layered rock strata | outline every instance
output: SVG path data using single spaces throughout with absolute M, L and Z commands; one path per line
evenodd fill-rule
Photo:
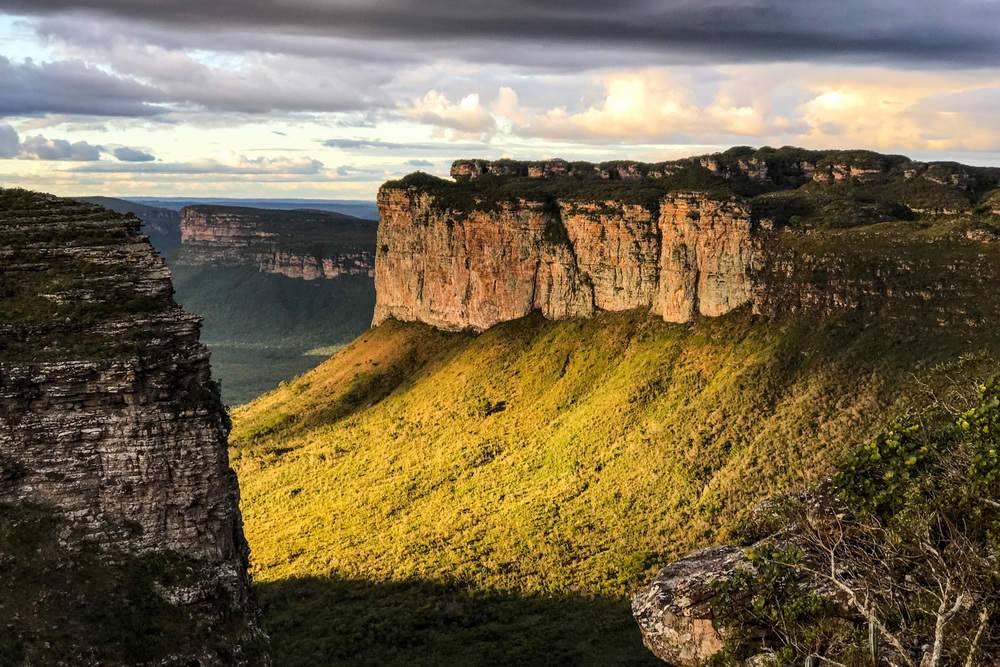
M 176 569 L 162 568 L 151 583 L 160 599 L 148 603 L 190 619 L 177 633 L 172 651 L 164 659 L 205 664 L 267 663 L 261 647 L 265 644 L 247 574 L 248 548 L 243 534 L 237 482 L 227 458 L 228 419 L 210 375 L 208 352 L 199 341 L 199 321 L 174 304 L 169 273 L 146 239 L 138 234 L 139 220 L 94 206 L 21 191 L 0 191 L 0 514 L 15 514 L 25 508 L 44 508 L 62 525 L 59 541 L 68 561 L 97 549 L 99 561 L 117 573 L 128 562 L 163 553 L 176 561 Z M 47 660 L 77 655 L 70 639 L 58 645 L 36 629 L 47 622 L 24 611 L 3 619 L 8 632 L 19 633 L 26 659 Z M 46 590 L 41 582 L 25 594 L 40 596 L 33 609 L 43 608 L 42 601 L 66 592 Z M 89 663 L 100 648 L 80 649 L 76 658 Z M 87 644 L 85 627 L 78 640 Z
M 391 318 L 424 322 L 440 328 L 479 330 L 538 311 L 550 319 L 592 316 L 593 312 L 644 308 L 670 322 L 687 322 L 699 316 L 721 316 L 745 305 L 757 313 L 806 312 L 828 313 L 849 309 L 918 319 L 929 314 L 933 325 L 981 325 L 995 319 L 997 303 L 980 300 L 977 281 L 1000 278 L 1000 250 L 989 229 L 920 235 L 917 215 L 937 221 L 941 212 L 920 213 L 913 200 L 950 201 L 964 211 L 957 219 L 973 226 L 991 213 L 991 197 L 968 189 L 1000 182 L 1000 173 L 948 164 L 921 165 L 897 156 L 825 154 L 787 148 L 790 158 L 780 161 L 765 151 L 737 158 L 725 154 L 667 164 L 459 161 L 453 166 L 454 183 L 419 174 L 383 185 L 377 198 L 380 211 L 375 268 L 376 294 L 374 325 Z
M 640 205 L 617 202 L 559 202 L 557 211 L 539 202 L 520 200 L 500 203 L 496 210 L 457 215 L 435 208 L 433 196 L 396 189 L 384 189 L 379 196 L 381 216 L 376 267 L 376 324 L 390 318 L 428 323 L 442 328 L 482 330 L 500 322 L 517 319 L 537 309 L 550 320 L 591 316 L 596 310 L 619 311 L 645 307 L 673 322 L 686 322 L 698 314 L 712 316 L 723 314 L 750 301 L 750 276 L 757 250 L 749 211 L 732 200 L 717 201 L 696 192 L 666 196 L 657 215 Z
M 248 266 L 263 272 L 304 280 L 333 279 L 343 276 L 372 276 L 374 272 L 374 251 L 375 227 L 373 223 L 347 216 L 316 211 L 274 211 L 233 207 L 209 206 L 192 206 L 181 210 L 181 246 L 177 261 L 179 265 L 224 267 L 229 266 Z
M 468 182 L 484 178 L 507 178 L 511 177 L 541 179 L 568 177 L 584 180 L 638 181 L 663 179 L 695 166 L 730 180 L 741 179 L 785 187 L 796 187 L 808 182 L 830 183 L 875 181 L 884 176 L 898 175 L 908 180 L 918 179 L 967 191 L 982 184 L 984 170 L 951 162 L 923 163 L 898 155 L 884 155 L 868 151 L 808 150 L 791 147 L 755 150 L 748 147 L 737 147 L 723 153 L 655 163 L 616 161 L 600 163 L 572 162 L 559 159 L 536 161 L 496 160 L 456 160 L 451 167 L 451 177 L 460 182 Z M 996 178 L 994 174 L 986 177 L 986 182 Z

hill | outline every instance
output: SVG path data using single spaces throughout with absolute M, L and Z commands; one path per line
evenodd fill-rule
M 357 664 L 645 664 L 649 661 L 629 614 L 627 597 L 662 564 L 691 548 L 728 539 L 757 501 L 776 491 L 805 485 L 829 471 L 841 453 L 955 375 L 980 378 L 994 368 L 1000 342 L 991 332 L 944 331 L 914 339 L 909 331 L 849 315 L 769 321 L 740 310 L 719 319 L 700 318 L 690 325 L 668 324 L 639 311 L 600 314 L 589 320 L 550 322 L 535 316 L 498 325 L 477 336 L 390 321 L 366 334 L 323 365 L 235 412 L 231 457 L 241 479 L 242 502 L 255 576 L 279 662 L 292 665 L 351 658 Z
M 996 371 L 1000 297 L 990 288 L 1000 277 L 998 212 L 993 205 L 1000 171 L 865 152 L 738 148 L 664 164 L 456 161 L 451 182 L 419 173 L 382 185 L 376 266 L 376 326 L 327 363 L 234 412 L 232 458 L 240 476 L 253 565 L 279 660 L 292 665 L 341 660 L 364 664 L 641 664 L 647 661 L 627 600 L 660 566 L 694 548 L 736 538 L 756 503 L 774 493 L 810 486 L 891 419 Z

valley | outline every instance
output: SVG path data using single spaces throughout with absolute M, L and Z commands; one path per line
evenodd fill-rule
M 452 181 L 418 174 L 382 185 L 380 225 L 326 213 L 201 205 L 182 209 L 177 228 L 180 245 L 168 265 L 139 233 L 139 219 L 92 205 L 19 190 L 1 190 L 0 381 L 0 552 L 15 554 L 3 610 L 15 631 L 0 643 L 0 657 L 15 660 L 206 661 L 210 664 L 492 665 L 499 664 L 650 665 L 660 657 L 681 666 L 801 657 L 805 648 L 846 659 L 863 649 L 863 619 L 837 611 L 836 598 L 801 600 L 802 582 L 779 570 L 768 540 L 855 516 L 898 531 L 885 544 L 905 546 L 926 512 L 964 527 L 935 537 L 965 551 L 976 588 L 960 595 L 989 606 L 998 467 L 996 377 L 1000 367 L 1000 255 L 999 170 L 915 162 L 897 155 L 789 149 L 734 150 L 667 163 L 456 162 Z M 977 614 L 970 604 L 946 635 L 955 655 L 996 654 L 993 634 L 969 635 Z M 884 633 L 889 652 L 918 654 L 931 616 L 902 615 Z M 107 639 L 108 610 L 86 611 L 85 601 L 108 595 L 141 620 L 123 626 L 124 644 Z M 820 521 L 770 510 L 805 502 L 841 513 Z M 798 625 L 768 625 L 755 602 L 764 594 Z M 62 643 L 43 641 L 45 623 L 54 617 L 67 628 Z
M 90 197 L 89 201 L 123 213 L 135 213 L 143 222 L 143 230 L 171 268 L 176 298 L 184 307 L 203 318 L 202 338 L 211 351 L 214 377 L 221 382 L 224 401 L 232 405 L 244 403 L 320 363 L 332 348 L 345 344 L 369 327 L 374 306 L 373 266 L 375 223 L 340 213 L 341 203 L 302 202 L 329 209 L 290 210 L 271 208 L 300 202 L 248 202 L 267 208 L 152 200 L 175 208 L 160 208 L 123 200 Z
M 664 565 L 698 547 L 738 540 L 759 502 L 785 491 L 807 489 L 834 472 L 846 457 L 892 422 L 954 392 L 972 390 L 1000 369 L 1000 300 L 990 288 L 1000 277 L 997 217 L 991 206 L 998 171 L 922 164 L 875 154 L 765 152 L 717 155 L 658 168 L 637 163 L 567 175 L 565 163 L 498 163 L 513 172 L 451 182 L 419 175 L 383 185 L 376 273 L 376 327 L 320 366 L 234 412 L 231 458 L 240 478 L 255 577 L 272 634 L 274 654 L 285 664 L 306 665 L 330 657 L 355 664 L 651 664 L 637 628 L 625 622 L 631 598 Z M 949 202 L 947 211 L 915 212 L 930 196 Z

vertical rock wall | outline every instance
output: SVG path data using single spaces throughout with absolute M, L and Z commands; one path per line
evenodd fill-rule
M 677 194 L 665 198 L 661 206 L 659 224 L 662 236 L 659 283 L 653 310 L 669 322 L 688 322 L 697 315 L 720 316 L 750 301 L 752 297 L 751 275 L 755 266 L 758 247 L 754 237 L 749 206 L 730 200 L 713 200 L 697 194 Z
M 210 375 L 208 351 L 199 341 L 199 321 L 174 304 L 168 271 L 147 240 L 138 234 L 139 220 L 93 206 L 30 193 L 0 190 L 0 511 L 16 514 L 20 508 L 46 508 L 64 525 L 60 542 L 69 554 L 96 550 L 110 569 L 153 554 L 168 554 L 185 566 L 155 574 L 160 603 L 179 608 L 190 619 L 167 658 L 211 663 L 267 661 L 258 649 L 264 639 L 247 575 L 248 549 L 243 533 L 237 481 L 227 459 L 228 419 Z M 31 638 L 31 614 L 20 613 L 8 628 L 26 624 L 21 634 Z M 51 659 L 52 643 L 41 634 L 39 659 Z M 45 591 L 42 579 L 37 590 L 40 600 L 66 591 Z M 36 648 L 26 638 L 28 655 Z M 103 600 L 86 601 L 98 609 Z
M 540 203 L 523 201 L 505 202 L 494 211 L 455 215 L 434 206 L 433 198 L 423 193 L 384 188 L 378 197 L 381 215 L 377 241 L 375 324 L 391 317 L 406 321 L 421 321 L 446 329 L 484 329 L 503 321 L 519 318 L 536 309 L 552 319 L 589 316 L 593 310 L 593 291 L 577 266 L 564 230 Z
M 750 286 L 756 246 L 749 208 L 730 199 L 717 200 L 699 193 L 666 195 L 656 212 L 643 205 L 614 200 L 564 199 L 552 205 L 522 199 L 498 202 L 494 208 L 460 213 L 439 205 L 432 195 L 416 189 L 382 188 L 379 197 L 381 216 L 377 241 L 375 325 L 389 318 L 425 322 L 442 328 L 482 330 L 500 322 L 522 317 L 537 309 L 550 320 L 591 316 L 595 310 L 617 311 L 648 307 L 668 321 L 687 322 L 697 314 L 718 316 L 749 302 L 752 296 Z
M 187 207 L 182 210 L 180 223 L 181 245 L 177 260 L 178 264 L 189 266 L 248 266 L 264 273 L 271 273 L 304 280 L 333 279 L 344 276 L 373 276 L 373 261 L 374 224 L 347 216 L 309 211 L 277 211 L 208 205 Z

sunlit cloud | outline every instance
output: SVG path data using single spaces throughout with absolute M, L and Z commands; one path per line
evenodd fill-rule
M 409 107 L 402 111 L 405 116 L 422 123 L 474 134 L 493 131 L 496 126 L 495 120 L 486 108 L 481 105 L 479 94 L 472 93 L 453 103 L 444 95 L 435 90 L 430 90 L 421 98 L 413 101 Z

